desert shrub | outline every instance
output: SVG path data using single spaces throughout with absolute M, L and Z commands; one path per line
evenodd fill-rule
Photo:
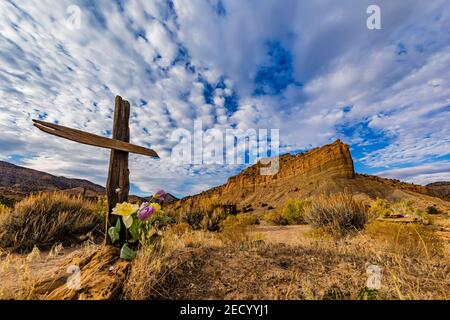
M 393 213 L 392 205 L 389 201 L 385 199 L 377 198 L 376 200 L 371 203 L 369 211 L 370 216 L 374 218 L 381 217 L 387 217 Z
M 10 208 L 5 205 L 1 204 L 0 205 L 0 216 L 6 215 L 10 213 L 11 209 L 10 211 Z
M 191 229 L 190 225 L 188 223 L 182 222 L 181 223 L 177 223 L 172 225 L 170 230 L 175 234 L 178 236 L 180 236 L 190 231 Z
M 353 230 L 363 229 L 365 224 L 368 222 L 368 211 L 364 203 L 361 201 L 354 199 L 352 195 L 348 193 L 338 193 L 331 195 L 320 195 L 314 200 L 305 212 L 305 220 L 315 228 L 326 227 L 334 236 L 342 236 Z
M 10 247 L 14 250 L 31 250 L 35 245 L 40 246 L 49 246 L 57 242 L 69 242 L 78 236 L 89 232 L 101 226 L 103 222 L 102 217 L 96 213 L 94 204 L 79 197 L 73 197 L 60 193 L 45 193 L 30 196 L 15 205 L 14 210 L 2 220 L 0 227 L 0 247 Z
M 222 207 L 218 206 L 213 209 L 208 211 L 204 214 L 202 222 L 202 226 L 204 230 L 213 231 L 219 231 L 221 222 L 225 220 L 227 216 L 224 209 Z
M 198 230 L 202 227 L 202 223 L 204 216 L 204 214 L 199 210 L 189 210 L 182 215 L 181 222 L 184 222 L 188 224 L 194 230 Z
M 367 225 L 365 232 L 370 238 L 384 241 L 390 251 L 411 257 L 425 257 L 432 258 L 436 256 L 441 257 L 444 253 L 444 246 L 441 239 L 431 230 L 424 226 L 419 224 L 405 224 L 377 221 Z
M 238 223 L 245 226 L 259 224 L 260 220 L 259 216 L 256 214 L 238 214 L 235 216 L 238 220 Z
M 15 200 L 7 198 L 5 198 L 1 196 L 0 197 L 0 204 L 1 204 L 7 207 L 13 207 L 16 202 Z
M 286 218 L 281 212 L 277 211 L 271 211 L 267 213 L 266 213 L 263 218 L 265 222 L 275 225 L 287 225 L 290 223 L 289 222 Z
M 282 213 L 283 217 L 287 220 L 288 224 L 296 224 L 303 223 L 305 222 L 304 217 L 304 213 L 307 208 L 311 203 L 312 202 L 308 199 L 301 199 L 297 200 L 289 199 L 284 205 L 282 208 Z
M 431 215 L 439 214 L 440 213 L 438 209 L 437 208 L 433 206 L 430 206 L 426 208 L 426 212 Z
M 107 197 L 105 196 L 101 196 L 103 197 L 98 197 L 96 205 L 96 212 L 98 215 L 106 217 L 108 204 L 107 201 Z
M 405 199 L 394 203 L 392 207 L 394 214 L 405 215 L 410 215 L 414 214 L 416 210 L 414 206 L 414 201 Z
M 431 222 L 431 220 L 428 214 L 425 210 L 417 209 L 414 213 L 414 215 L 419 221 L 420 222 L 424 224 L 430 224 Z
M 242 212 L 245 213 L 246 213 L 254 211 L 253 206 L 252 208 L 252 204 L 248 204 L 242 208 Z
M 246 241 L 248 238 L 246 231 L 246 226 L 253 225 L 260 222 L 256 214 L 239 214 L 235 216 L 231 215 L 227 216 L 225 220 L 221 222 L 220 227 L 221 232 L 220 237 L 224 243 L 240 243 Z
M 255 214 L 237 214 L 236 216 L 232 215 L 227 216 L 226 219 L 221 222 L 220 226 L 220 230 L 222 231 L 228 228 L 230 228 L 234 226 L 239 226 L 244 227 L 257 224 L 259 223 L 259 219 L 257 215 Z

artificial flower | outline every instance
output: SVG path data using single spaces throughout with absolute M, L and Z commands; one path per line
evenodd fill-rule
M 132 204 L 125 202 L 116 205 L 114 209 L 113 207 L 112 214 L 121 216 L 126 217 L 126 216 L 130 216 L 135 213 L 138 209 L 139 208 L 138 205 Z
M 157 203 L 153 202 L 154 203 L 150 203 L 149 206 L 154 208 L 154 213 L 157 214 L 161 211 L 161 205 Z
M 156 192 L 155 192 L 153 196 L 153 200 L 161 202 L 162 201 L 163 201 L 166 194 L 165 191 L 160 189 Z
M 130 215 L 126 216 L 122 216 L 122 220 L 126 228 L 128 229 L 132 226 L 133 222 L 133 217 Z
M 155 211 L 155 207 L 151 206 L 149 206 L 148 202 L 144 202 L 138 211 L 137 216 L 141 221 L 144 221 L 148 219 Z

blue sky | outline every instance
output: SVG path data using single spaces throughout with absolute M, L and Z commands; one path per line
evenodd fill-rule
M 243 166 L 176 165 L 170 161 L 170 152 L 174 144 L 169 138 L 172 131 L 182 128 L 192 131 L 194 120 L 202 120 L 205 129 L 247 128 L 280 128 L 281 152 L 305 150 L 339 139 L 350 144 L 357 171 L 424 184 L 450 178 L 450 3 L 444 0 L 378 1 L 223 0 L 75 1 L 21 1 L 5 0 L 0 2 L 0 159 L 58 175 L 85 178 L 104 185 L 108 166 L 108 151 L 61 140 L 44 134 L 32 126 L 31 119 L 38 118 L 110 137 L 114 96 L 119 94 L 131 102 L 132 108 L 130 124 L 132 142 L 154 148 L 162 157 L 157 161 L 135 155 L 130 156 L 132 192 L 145 195 L 159 188 L 163 188 L 179 196 L 193 194 L 224 182 Z M 381 9 L 381 30 L 369 30 L 366 26 L 368 4 L 377 4 Z M 67 27 L 67 7 L 77 5 L 81 11 L 80 29 Z

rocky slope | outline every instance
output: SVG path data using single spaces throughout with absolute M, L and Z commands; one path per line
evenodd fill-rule
M 442 181 L 433 183 L 427 185 L 428 188 L 431 189 L 434 194 L 445 199 L 450 200 L 450 181 Z
M 103 194 L 105 191 L 104 187 L 95 184 L 87 180 L 77 179 L 73 179 L 55 176 L 47 173 L 19 166 L 6 162 L 0 161 L 0 197 L 1 197 L 7 200 L 19 200 L 31 192 L 65 190 L 70 193 L 79 194 L 85 192 L 88 196 L 91 195 Z
M 289 198 L 310 197 L 323 192 L 327 193 L 340 192 L 346 190 L 356 195 L 367 199 L 384 198 L 394 201 L 407 198 L 421 203 L 425 206 L 434 204 L 447 211 L 450 207 L 449 203 L 439 198 L 427 187 L 374 176 L 355 174 L 352 157 L 348 145 L 337 140 L 331 144 L 316 148 L 305 153 L 294 155 L 289 154 L 280 156 L 278 173 L 274 175 L 261 175 L 262 164 L 258 163 L 246 169 L 237 175 L 229 178 L 226 184 L 211 189 L 194 196 L 186 197 L 175 204 L 174 209 L 179 210 L 203 209 L 214 203 L 224 204 L 231 203 L 237 204 L 239 210 L 243 208 L 250 208 L 255 211 L 262 211 L 282 205 Z

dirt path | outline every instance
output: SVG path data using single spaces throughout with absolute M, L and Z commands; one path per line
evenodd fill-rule
M 261 237 L 264 241 L 268 243 L 293 245 L 297 245 L 303 242 L 308 232 L 313 229 L 308 225 L 300 225 L 282 226 L 260 225 L 255 225 L 249 230 L 253 237 L 257 238 Z

